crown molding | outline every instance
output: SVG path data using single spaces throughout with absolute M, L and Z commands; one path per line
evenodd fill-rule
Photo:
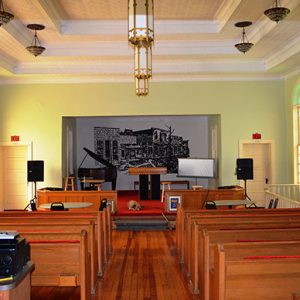
M 122 57 L 133 57 L 133 48 L 129 45 L 127 41 L 102 41 L 90 42 L 88 40 L 82 48 L 82 43 L 78 42 L 66 42 L 58 44 L 50 43 L 52 44 L 42 43 L 46 48 L 46 57 L 57 56 L 63 56 L 70 57 L 75 56 L 90 57 L 94 56 L 97 57 L 106 56 L 108 57 L 118 55 Z M 220 54 L 224 55 L 231 54 L 236 54 L 238 53 L 234 46 L 235 41 L 231 40 L 223 41 L 200 41 L 192 40 L 188 41 L 184 40 L 166 41 L 158 40 L 152 49 L 153 57 L 158 56 L 167 56 L 169 57 L 177 55 L 183 56 L 194 55 L 198 56 Z
M 62 20 L 66 18 L 67 17 L 65 14 L 56 3 L 56 1 L 41 0 L 37 0 L 35 5 L 47 18 L 54 26 L 58 32 L 60 31 Z
M 104 75 L 90 76 L 83 75 L 53 76 L 46 75 L 46 76 L 35 75 L 29 76 L 17 76 L 13 78 L 2 76 L 0 76 L 0 85 L 31 84 L 78 84 L 101 83 L 132 83 L 134 86 L 134 80 L 132 75 L 124 75 L 120 74 L 112 76 L 108 74 Z M 151 79 L 151 83 L 166 82 L 221 82 L 223 81 L 228 82 L 233 81 L 237 82 L 242 81 L 281 81 L 284 79 L 280 76 L 272 75 L 272 76 L 264 74 L 254 73 L 251 75 L 247 74 L 243 75 L 235 73 L 229 73 L 225 75 L 220 73 L 216 74 L 186 74 L 178 76 L 171 74 L 157 74 Z
M 179 78 L 182 76 L 192 74 L 222 74 L 223 77 L 232 72 L 242 74 L 261 73 L 265 72 L 265 64 L 263 61 L 251 60 L 220 60 L 216 61 L 211 58 L 210 60 L 204 61 L 200 59 L 192 59 L 188 60 L 184 59 L 179 59 L 175 61 L 171 59 L 158 59 L 153 62 L 153 69 L 155 73 L 154 77 L 161 74 L 170 74 L 175 73 Z M 42 63 L 38 64 L 32 63 L 20 63 L 14 69 L 14 74 L 19 75 L 30 75 L 37 74 L 45 76 L 48 74 L 63 76 L 76 75 L 80 76 L 84 74 L 87 76 L 101 75 L 118 76 L 119 74 L 128 75 L 133 74 L 133 61 L 130 59 L 117 60 L 113 59 L 107 59 L 99 62 L 91 61 L 83 61 L 80 63 L 73 64 L 65 63 Z M 66 69 L 69 71 L 66 73 Z
M 15 72 L 15 66 L 16 66 L 18 62 L 11 57 L 9 56 L 5 53 L 0 50 L 0 58 L 1 56 L 0 64 L 0 68 L 4 69 L 3 70 L 12 74 Z
M 290 39 L 290 43 L 287 44 L 282 46 L 281 48 L 276 50 L 271 56 L 266 59 L 266 66 L 267 70 L 271 69 L 277 66 L 299 52 L 300 50 L 300 36 L 298 36 L 298 37 Z
M 224 1 L 219 9 L 216 13 L 215 17 L 218 22 L 219 26 L 219 30 L 220 32 L 223 28 L 229 21 L 232 15 L 240 4 L 241 2 L 241 0 L 226 0 L 228 1 Z
M 110 35 L 121 36 L 127 38 L 128 30 L 128 24 L 127 20 L 63 20 L 61 26 L 60 33 L 64 35 L 78 35 L 91 36 L 95 35 L 102 36 L 112 36 Z M 155 36 L 164 35 L 193 34 L 210 33 L 215 33 L 219 32 L 220 25 L 218 21 L 185 20 L 155 20 Z
M 25 25 L 18 20 L 14 20 L 14 22 L 10 22 L 3 27 L 4 30 L 18 43 L 25 47 L 29 45 L 30 45 L 31 42 L 33 37 L 32 32 L 33 31 L 28 30 Z
M 121 58 L 128 57 L 133 57 L 133 50 L 127 41 L 106 41 L 88 42 L 88 41 L 84 43 L 84 47 L 82 47 L 82 43 L 78 42 L 66 42 L 57 44 L 53 43 L 49 44 L 45 43 L 43 44 L 47 52 L 45 53 L 48 57 L 55 56 L 59 56 L 70 57 L 75 56 L 90 57 L 94 56 L 95 57 L 108 56 L 108 57 L 117 55 L 123 57 Z

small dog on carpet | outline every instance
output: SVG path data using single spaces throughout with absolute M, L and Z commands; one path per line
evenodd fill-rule
M 138 202 L 134 200 L 130 200 L 129 202 L 128 200 L 128 208 L 129 210 L 133 210 L 138 211 L 142 209 L 142 207 Z

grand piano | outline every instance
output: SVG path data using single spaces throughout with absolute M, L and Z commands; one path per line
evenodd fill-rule
M 87 152 L 80 165 L 78 169 L 78 177 L 81 178 L 86 178 L 103 180 L 112 183 L 112 190 L 116 190 L 117 170 L 116 166 L 105 160 L 97 154 L 88 149 L 84 147 L 83 149 Z M 83 168 L 81 167 L 87 156 L 88 155 L 92 157 L 92 158 L 101 163 L 105 167 L 93 168 Z

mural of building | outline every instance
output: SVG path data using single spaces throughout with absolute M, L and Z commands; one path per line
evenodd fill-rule
M 154 128 L 152 127 L 148 129 L 134 131 L 130 129 L 126 129 L 122 132 L 119 128 L 103 127 L 94 127 L 94 142 L 95 152 L 104 159 L 117 166 L 120 171 L 126 170 L 130 167 L 146 166 L 153 167 L 166 166 L 169 173 L 177 173 L 177 158 L 189 157 L 190 150 L 189 147 L 189 141 L 180 136 L 177 136 L 172 134 L 175 130 L 171 128 L 166 129 Z

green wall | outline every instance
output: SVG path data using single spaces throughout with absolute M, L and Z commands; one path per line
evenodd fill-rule
M 251 139 L 252 132 L 260 132 L 263 139 L 271 139 L 275 141 L 276 170 L 280 170 L 277 174 L 276 182 L 281 183 L 287 182 L 287 148 L 285 144 L 286 138 L 286 126 L 285 101 L 286 95 L 284 81 L 259 81 L 255 82 L 239 81 L 234 82 L 222 81 L 218 82 L 195 82 L 157 83 L 151 82 L 149 96 L 140 98 L 134 95 L 134 83 L 65 84 L 7 85 L 1 85 L 0 114 L 0 142 L 10 141 L 10 136 L 15 134 L 20 135 L 22 141 L 33 141 L 33 159 L 41 159 L 45 161 L 45 179 L 44 186 L 61 186 L 62 164 L 61 160 L 62 126 L 62 116 L 112 116 L 135 115 L 202 115 L 217 114 L 221 115 L 222 170 L 220 175 L 221 179 L 220 184 L 224 185 L 237 183 L 234 173 L 236 159 L 238 155 L 238 139 Z
M 290 78 L 286 80 L 285 85 L 285 100 L 286 105 L 285 109 L 286 115 L 286 141 L 285 139 L 286 147 L 286 157 L 288 173 L 287 174 L 288 182 L 292 183 L 297 181 L 296 174 L 294 174 L 294 170 L 296 170 L 296 165 L 294 169 L 295 162 L 293 153 L 294 153 L 293 129 L 293 109 L 294 105 L 300 105 L 300 76 L 298 75 Z

